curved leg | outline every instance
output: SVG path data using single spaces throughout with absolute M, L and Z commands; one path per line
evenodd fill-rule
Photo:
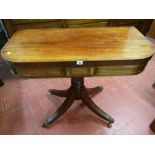
M 96 86 L 98 87 L 90 88 L 85 89 L 87 90 L 87 94 L 90 95 L 95 95 L 102 91 L 103 89 L 103 87 L 101 86 Z
M 65 113 L 69 108 L 72 104 L 74 100 L 75 96 L 74 92 L 72 93 L 71 91 L 71 94 L 66 98 L 64 102 L 54 114 L 50 116 L 44 121 L 42 126 L 45 127 L 49 124 L 56 120 L 57 119 Z
M 150 127 L 150 129 L 153 130 L 151 131 L 155 133 L 155 119 L 151 122 Z
M 64 90 L 59 90 L 53 89 L 49 89 L 49 92 L 54 95 L 62 97 L 67 97 L 68 91 L 68 89 Z
M 106 113 L 99 108 L 91 99 L 86 92 L 86 90 L 83 90 L 81 96 L 81 98 L 85 105 L 96 114 L 103 119 L 107 121 L 111 124 L 112 123 L 114 123 L 114 119 Z
M 4 84 L 2 80 L 0 78 L 0 86 L 3 86 Z

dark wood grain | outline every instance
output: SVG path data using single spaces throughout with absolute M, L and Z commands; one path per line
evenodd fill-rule
M 107 124 L 111 126 L 112 123 L 114 123 L 114 119 L 109 115 L 102 110 L 93 102 L 89 96 L 89 95 L 93 95 L 102 91 L 104 89 L 101 87 L 97 87 L 89 89 L 86 89 L 84 85 L 84 78 L 82 77 L 78 77 L 80 78 L 72 78 L 71 81 L 71 85 L 69 89 L 62 91 L 64 90 L 57 91 L 59 90 L 51 90 L 50 92 L 51 94 L 63 97 L 67 97 L 66 98 L 64 102 L 58 109 L 55 113 L 51 115 L 44 121 L 42 126 L 45 127 L 46 127 L 53 122 L 63 115 L 69 108 L 73 103 L 74 100 L 82 100 L 84 104 L 98 116 L 100 117 L 107 122 L 109 123 Z
M 82 100 L 85 105 L 97 115 L 109 123 L 109 127 L 114 122 L 113 118 L 105 112 L 100 109 L 91 99 L 88 95 L 92 94 L 92 90 L 100 91 L 101 89 L 96 90 L 96 88 L 87 91 L 84 85 L 84 77 L 88 76 L 125 75 L 130 75 L 137 74 L 143 71 L 146 65 L 153 54 L 154 53 L 153 48 L 149 41 L 137 30 L 133 27 L 120 27 L 118 28 L 114 27 L 112 28 L 82 28 L 60 29 L 33 29 L 17 31 L 12 37 L 2 50 L 2 55 L 5 60 L 10 62 L 14 73 L 20 76 L 31 77 L 42 77 L 46 76 L 51 77 L 71 77 L 71 85 L 69 89 L 64 91 L 50 90 L 50 93 L 56 95 L 61 96 L 66 98 L 63 104 L 54 114 L 50 116 L 44 121 L 43 126 L 44 127 L 61 117 L 69 108 L 72 104 L 74 100 Z M 79 60 L 83 62 L 82 66 L 77 64 Z
M 5 46 L 2 50 L 2 54 L 5 59 L 12 62 L 29 62 L 27 63 L 34 62 L 54 62 L 75 61 L 79 60 L 88 61 L 126 60 L 143 59 L 150 57 L 153 53 L 153 48 L 146 38 L 133 27 L 121 27 L 117 28 L 113 27 L 114 28 L 96 28 L 62 29 L 29 29 L 25 30 L 17 31 Z
M 133 27 L 114 27 L 112 28 L 95 28 L 53 29 L 31 29 L 27 30 L 17 31 L 5 46 L 2 50 L 2 54 L 3 58 L 12 63 L 13 70 L 17 70 L 18 76 L 35 77 L 39 76 L 42 77 L 48 76 L 51 77 L 70 77 L 93 76 L 98 76 L 121 75 L 130 75 L 137 74 L 143 71 L 148 61 L 151 57 L 154 52 L 152 46 L 148 40 L 138 31 Z M 76 64 L 78 59 L 83 61 L 83 65 L 79 66 Z

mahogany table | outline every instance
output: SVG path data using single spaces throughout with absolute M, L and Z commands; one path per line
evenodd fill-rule
M 13 72 L 19 76 L 26 77 L 67 77 L 71 78 L 71 86 L 65 90 L 60 90 L 50 89 L 49 92 L 54 95 L 66 97 L 65 101 L 59 109 L 52 115 L 47 118 L 43 123 L 44 128 L 65 113 L 72 104 L 74 100 L 82 100 L 86 106 L 109 124 L 109 127 L 114 122 L 113 118 L 103 111 L 94 103 L 90 97 L 90 95 L 102 91 L 102 85 L 94 88 L 88 89 L 84 86 L 84 77 L 102 76 L 133 75 L 142 72 L 153 54 L 152 46 L 146 38 L 134 27 L 107 27 L 105 28 L 81 28 L 59 29 L 29 29 L 17 31 L 3 48 L 2 53 L 3 58 L 10 63 Z

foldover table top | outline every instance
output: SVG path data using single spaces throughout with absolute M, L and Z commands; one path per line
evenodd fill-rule
M 153 54 L 153 49 L 150 43 L 136 28 L 132 27 L 107 27 L 103 28 L 84 28 L 54 29 L 29 29 L 17 31 L 3 48 L 2 53 L 3 58 L 10 62 L 11 62 L 11 67 L 14 73 L 24 77 L 78 77 L 101 76 L 131 75 L 137 74 L 143 71 L 149 60 Z
M 17 31 L 4 47 L 2 50 L 2 56 L 7 60 L 11 62 L 55 62 L 78 61 L 76 60 L 89 61 L 96 61 L 119 60 L 129 60 L 144 59 L 150 57 L 153 53 L 152 45 L 149 42 L 135 27 L 106 27 L 104 28 L 81 28 L 59 29 L 28 29 Z

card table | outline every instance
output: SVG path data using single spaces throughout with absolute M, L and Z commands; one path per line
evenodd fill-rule
M 57 111 L 46 119 L 43 123 L 43 127 L 47 127 L 51 123 L 63 115 L 72 104 L 74 100 L 82 100 L 85 105 L 97 115 L 107 122 L 110 127 L 114 121 L 114 120 L 111 116 L 102 110 L 94 103 L 90 97 L 92 95 L 98 93 L 103 90 L 102 86 L 87 89 L 84 84 L 84 77 L 106 76 L 134 75 L 142 72 L 153 54 L 153 48 L 149 41 L 134 27 L 103 27 L 101 28 L 71 28 L 53 29 L 49 28 L 41 29 L 26 29 L 17 31 L 5 45 L 2 50 L 2 56 L 9 64 L 14 74 L 23 77 L 53 77 L 62 78 L 66 77 L 71 78 L 71 86 L 65 90 L 60 90 L 50 89 L 49 91 L 51 94 L 66 98 L 63 103 Z

